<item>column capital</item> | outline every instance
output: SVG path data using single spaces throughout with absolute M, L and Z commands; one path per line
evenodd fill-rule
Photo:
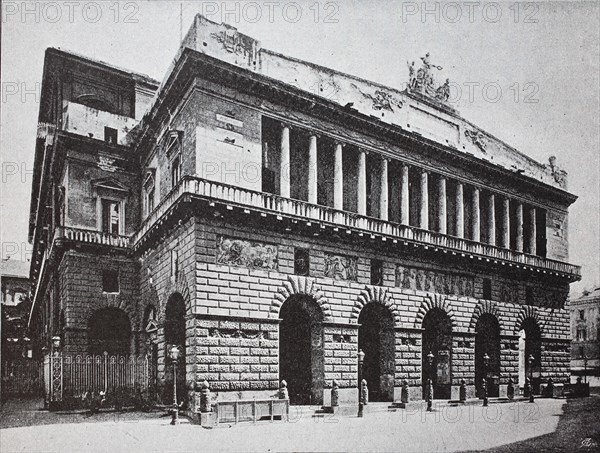
M 283 128 L 287 128 L 288 130 L 292 130 L 293 128 L 291 124 L 286 122 L 280 122 L 280 126 Z
M 334 140 L 334 145 L 337 146 L 339 145 L 340 146 L 343 148 L 347 146 L 347 143 L 344 142 L 340 140 Z

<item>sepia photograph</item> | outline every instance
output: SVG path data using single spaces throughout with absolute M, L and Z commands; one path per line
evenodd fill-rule
M 39 452 L 596 452 L 600 449 L 600 5 L 597 1 L 189 0 L 1 1 L 0 224 L 0 453 Z

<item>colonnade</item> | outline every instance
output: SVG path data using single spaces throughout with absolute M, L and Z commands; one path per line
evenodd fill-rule
M 481 243 L 482 207 L 482 197 L 486 196 L 485 205 L 486 212 L 485 233 L 486 243 L 503 248 L 511 248 L 511 222 L 515 222 L 512 233 L 514 237 L 512 243 L 515 251 L 536 254 L 536 209 L 529 206 L 527 231 L 528 237 L 524 238 L 524 207 L 522 203 L 501 195 L 487 192 L 483 193 L 479 187 L 472 185 L 466 185 L 460 181 L 453 181 L 455 188 L 454 211 L 451 217 L 454 224 L 452 230 L 457 238 L 465 238 L 465 204 L 470 203 L 467 239 Z M 429 170 L 402 163 L 399 174 L 400 198 L 400 224 L 409 225 L 411 194 L 409 187 L 409 177 L 412 172 L 417 172 L 419 183 L 418 227 L 425 230 L 430 230 L 430 209 L 435 208 L 436 222 L 436 231 L 442 234 L 448 234 L 449 228 L 448 222 L 449 216 L 447 202 L 447 176 L 436 174 L 437 187 L 431 187 Z M 281 132 L 280 194 L 284 197 L 290 197 L 290 127 L 283 124 Z M 344 144 L 336 142 L 334 157 L 333 209 L 344 210 L 344 179 L 343 166 Z M 367 215 L 367 150 L 358 149 L 358 159 L 356 197 L 358 214 Z M 381 156 L 379 170 L 379 218 L 388 221 L 390 197 L 389 176 L 389 157 Z M 317 204 L 317 159 L 318 136 L 312 133 L 309 137 L 308 161 L 309 167 L 307 184 L 308 202 Z M 429 195 L 431 189 L 435 191 L 437 206 L 429 206 Z M 511 205 L 515 214 L 511 219 Z M 497 203 L 501 209 L 495 209 Z M 528 250 L 523 250 L 526 243 Z M 496 218 L 499 211 L 500 219 Z

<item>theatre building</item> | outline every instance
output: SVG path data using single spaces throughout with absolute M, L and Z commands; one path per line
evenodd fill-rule
M 44 71 L 31 210 L 33 304 L 31 322 L 40 334 L 40 346 L 49 346 L 52 337 L 60 336 L 62 351 L 72 353 L 151 354 L 161 383 L 171 380 L 167 350 L 179 344 L 183 358 L 178 379 L 191 398 L 205 379 L 218 400 L 263 398 L 273 395 L 285 379 L 292 404 L 328 404 L 333 380 L 339 385 L 341 403 L 356 401 L 359 349 L 365 353 L 363 371 L 372 401 L 394 401 L 406 380 L 413 399 L 421 399 L 424 380 L 432 378 L 435 398 L 457 398 L 462 379 L 471 397 L 486 378 L 490 395 L 505 395 L 509 377 L 523 387 L 525 377 L 532 377 L 535 392 L 545 380 L 568 382 L 570 353 L 569 313 L 564 307 L 570 283 L 580 278 L 580 268 L 568 263 L 568 208 L 577 198 L 566 190 L 566 176 L 552 156 L 546 164 L 539 163 L 462 118 L 448 101 L 448 82 L 437 86 L 429 54 L 397 81 L 404 89 L 387 87 L 262 48 L 260 41 L 197 15 L 163 82 L 56 49 L 47 49 Z

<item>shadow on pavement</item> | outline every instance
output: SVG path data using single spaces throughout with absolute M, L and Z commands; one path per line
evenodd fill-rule
M 134 423 L 141 420 L 159 419 L 165 415 L 164 411 L 155 410 L 147 413 L 143 412 L 125 411 L 119 412 L 112 410 L 102 410 L 100 413 L 92 415 L 89 411 L 85 410 L 51 412 L 43 409 L 44 405 L 42 398 L 34 399 L 11 399 L 3 403 L 0 409 L 0 429 L 40 425 L 94 422 L 125 422 Z
M 552 433 L 486 450 L 485 453 L 510 453 L 533 452 L 600 452 L 600 395 L 594 395 L 588 398 L 568 399 L 563 413 L 560 417 L 556 431 Z

